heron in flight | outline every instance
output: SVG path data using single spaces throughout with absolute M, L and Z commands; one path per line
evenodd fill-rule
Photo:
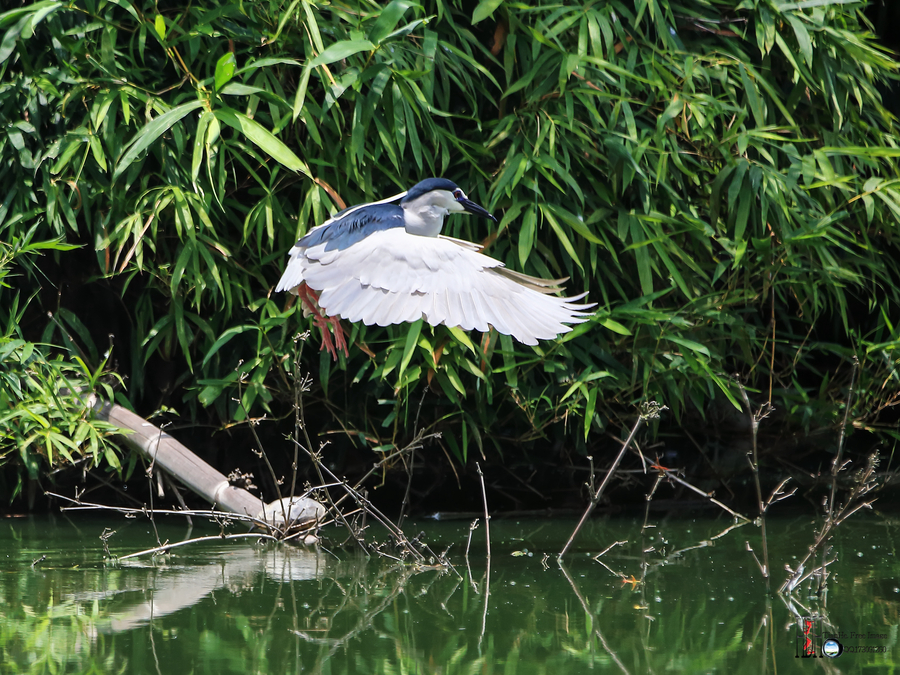
M 491 327 L 529 346 L 571 330 L 571 325 L 587 321 L 592 304 L 575 304 L 587 294 L 566 298 L 557 295 L 566 279 L 545 280 L 509 270 L 501 262 L 479 252 L 481 245 L 440 235 L 447 214 L 468 213 L 498 222 L 487 210 L 470 200 L 454 182 L 443 178 L 428 178 L 395 197 L 344 209 L 302 237 L 290 250 L 288 263 L 275 291 L 289 291 L 299 296 L 306 315 L 312 315 L 323 336 L 323 346 L 336 360 L 338 348 L 349 355 L 339 318 L 382 326 L 423 320 L 430 324 L 487 332 Z M 336 341 L 332 344 L 327 325 L 332 324 Z

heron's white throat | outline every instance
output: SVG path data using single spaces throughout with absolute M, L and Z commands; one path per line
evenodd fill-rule
M 450 191 L 442 190 L 433 190 L 403 204 L 405 229 L 410 234 L 431 237 L 437 237 L 440 233 L 446 216 L 452 212 L 461 212 L 466 211 Z

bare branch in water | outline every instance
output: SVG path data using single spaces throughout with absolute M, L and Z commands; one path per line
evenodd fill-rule
M 646 420 L 658 418 L 661 412 L 667 409 L 666 406 L 659 405 L 654 401 L 643 404 L 637 420 L 622 448 L 607 473 L 601 484 L 593 495 L 588 506 L 564 547 L 557 557 L 562 558 L 570 547 L 581 528 L 598 503 L 625 453 L 633 443 L 639 429 Z

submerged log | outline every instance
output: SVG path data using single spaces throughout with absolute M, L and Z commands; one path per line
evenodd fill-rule
M 121 439 L 128 446 L 149 459 L 192 491 L 223 511 L 252 517 L 285 530 L 285 517 L 295 525 L 299 523 L 321 521 L 325 513 L 324 507 L 313 499 L 295 497 L 290 500 L 277 500 L 268 505 L 246 490 L 230 484 L 226 476 L 207 463 L 162 429 L 118 404 L 111 403 L 94 396 L 92 406 L 96 417 L 131 433 L 122 434 Z

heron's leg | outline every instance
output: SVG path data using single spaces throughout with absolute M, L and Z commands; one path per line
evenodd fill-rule
M 314 325 L 319 329 L 322 337 L 322 343 L 320 350 L 325 349 L 332 357 L 336 361 L 338 356 L 329 331 L 328 326 L 331 322 L 329 318 L 317 313 L 313 315 Z
M 342 350 L 346 358 L 349 357 L 349 351 L 344 330 L 343 329 L 339 316 L 331 316 L 326 319 L 332 326 L 334 334 L 334 342 L 336 349 Z M 337 360 L 337 355 L 333 353 L 334 360 Z
M 318 304 L 319 294 L 304 283 L 297 288 L 297 294 L 304 309 L 304 315 L 313 317 L 314 325 L 320 330 L 322 337 L 322 345 L 320 349 L 324 349 L 331 355 L 333 359 L 337 360 L 337 349 L 343 350 L 345 356 L 349 357 L 349 352 L 343 329 L 338 316 L 327 317 L 324 311 Z M 334 343 L 328 328 L 330 324 L 334 333 Z

